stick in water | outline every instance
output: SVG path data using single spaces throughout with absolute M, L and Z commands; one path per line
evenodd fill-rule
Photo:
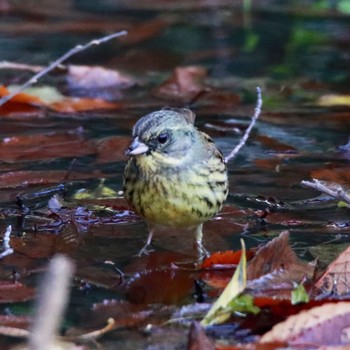
M 42 70 L 31 78 L 17 89 L 8 95 L 7 95 L 0 99 L 0 107 L 7 102 L 15 96 L 27 88 L 34 84 L 42 77 L 54 69 L 58 66 L 64 61 L 77 53 L 87 49 L 88 48 L 95 45 L 100 45 L 100 44 L 115 38 L 126 35 L 127 31 L 123 31 L 117 32 L 101 38 L 93 40 L 84 45 L 78 45 L 67 52 L 44 69 Z
M 331 188 L 326 185 L 321 183 L 318 179 L 313 179 L 313 182 L 303 180 L 301 183 L 302 186 L 312 188 L 316 190 L 332 197 L 338 200 L 341 200 L 350 205 L 350 197 L 344 190 L 341 186 L 337 186 L 336 188 Z
M 255 124 L 261 112 L 262 102 L 261 89 L 262 88 L 258 87 L 256 88 L 257 94 L 257 101 L 256 106 L 254 111 L 254 115 L 253 115 L 250 123 L 244 134 L 237 145 L 231 152 L 228 156 L 225 157 L 225 162 L 228 163 L 231 159 L 235 157 L 246 142 L 249 136 L 251 131 Z

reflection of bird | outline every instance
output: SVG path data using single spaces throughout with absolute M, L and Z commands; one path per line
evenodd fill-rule
M 206 252 L 202 244 L 202 224 L 216 215 L 221 208 L 228 194 L 228 178 L 226 164 L 221 153 L 207 134 L 199 131 L 193 125 L 195 117 L 189 109 L 164 109 L 143 116 L 134 126 L 132 135 L 134 140 L 124 154 L 131 156 L 125 169 L 124 178 L 124 187 L 125 197 L 132 206 L 147 222 L 150 230 L 147 242 L 139 254 L 147 253 L 147 248 L 151 242 L 153 232 L 158 226 L 191 229 L 195 234 L 196 242 L 201 256 Z

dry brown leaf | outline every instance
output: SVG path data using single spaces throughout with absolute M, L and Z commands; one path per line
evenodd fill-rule
M 247 279 L 250 280 L 256 279 L 277 270 L 287 270 L 291 275 L 292 281 L 300 281 L 304 276 L 313 276 L 313 267 L 300 261 L 289 245 L 289 231 L 284 231 L 278 236 L 257 251 L 254 257 L 248 265 L 247 272 Z
M 56 183 L 60 183 L 64 181 L 68 175 L 69 180 L 85 179 L 105 177 L 109 175 L 103 174 L 97 170 L 89 173 L 77 172 L 73 172 L 69 173 L 65 170 L 56 170 L 46 171 L 42 170 L 38 171 L 25 171 L 11 171 L 4 173 L 0 174 L 0 188 L 6 188 L 27 187 L 33 185 L 44 185 Z
M 258 135 L 254 138 L 258 141 L 262 143 L 262 145 L 272 150 L 273 152 L 278 153 L 294 153 L 298 152 L 296 148 L 290 145 L 281 142 L 269 136 L 265 135 Z
M 176 68 L 171 77 L 160 86 L 158 88 L 154 93 L 157 97 L 164 98 L 173 99 L 183 101 L 190 101 L 197 96 L 200 92 L 204 91 L 205 87 L 203 81 L 207 75 L 207 71 L 204 67 L 188 66 L 186 67 L 180 67 Z
M 343 168 L 338 167 L 340 168 L 326 169 L 319 169 L 312 171 L 310 177 L 313 178 L 320 180 L 332 181 L 340 185 L 346 185 L 350 183 L 350 172 L 348 167 L 341 167 Z
M 23 135 L 17 135 L 10 137 L 3 138 L 0 142 L 0 160 L 8 162 L 35 160 L 50 159 L 65 157 L 66 158 L 72 157 L 70 158 L 96 153 L 96 148 L 94 142 L 91 140 L 86 140 L 78 129 L 73 131 L 64 133 L 55 133 Z
M 349 293 L 350 289 L 350 283 L 349 285 L 350 277 L 350 247 L 349 247 L 344 251 L 329 265 L 327 269 L 324 273 L 315 284 L 315 287 L 319 289 L 323 293 L 328 293 L 333 292 L 340 295 L 342 294 Z
M 208 338 L 200 324 L 197 322 L 193 322 L 190 329 L 189 333 L 189 337 L 187 346 L 187 350 L 215 350 L 215 346 L 213 342 Z
M 155 18 L 148 21 L 140 23 L 136 25 L 127 28 L 128 30 L 128 35 L 120 38 L 120 42 L 129 45 L 134 45 L 141 42 L 152 39 L 161 33 L 164 32 L 169 25 L 169 21 L 162 18 Z
M 119 161 L 123 160 L 124 161 L 128 158 L 124 154 L 125 149 L 130 145 L 130 137 L 117 136 L 109 137 L 96 141 L 97 149 L 98 154 L 96 162 L 100 164 L 111 162 Z
M 312 344 L 313 348 L 323 345 L 338 345 L 350 343 L 350 336 L 349 332 L 350 326 L 350 302 L 340 302 L 338 303 L 330 303 L 301 312 L 299 314 L 288 317 L 288 319 L 274 326 L 272 330 L 263 335 L 260 341 L 261 343 L 279 341 L 286 342 L 290 345 L 294 346 L 298 344 Z
M 21 302 L 29 300 L 33 298 L 35 293 L 35 289 L 18 282 L 0 281 L 0 303 L 8 303 Z

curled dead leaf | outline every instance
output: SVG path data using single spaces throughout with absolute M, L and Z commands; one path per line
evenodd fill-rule
M 318 307 L 315 307 L 309 310 L 300 312 L 299 314 L 288 317 L 285 321 L 274 326 L 271 331 L 264 334 L 260 340 L 261 343 L 278 341 L 282 342 L 286 342 L 291 346 L 295 346 L 298 344 L 313 344 L 314 348 L 324 345 L 339 345 L 350 344 L 350 338 L 349 334 L 350 324 L 350 302 L 340 302 L 338 303 L 328 303 Z
M 281 269 L 289 271 L 291 277 L 294 282 L 297 282 L 301 280 L 306 276 L 312 276 L 314 268 L 299 260 L 289 245 L 289 231 L 284 231 L 278 236 L 257 251 L 254 257 L 248 265 L 247 272 L 247 276 L 248 280 L 258 279 L 262 276 Z

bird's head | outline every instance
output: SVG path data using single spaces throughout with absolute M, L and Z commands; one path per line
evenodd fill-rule
M 133 140 L 130 146 L 125 152 L 126 155 L 134 156 L 145 155 L 152 155 L 165 156 L 173 158 L 184 156 L 195 141 L 197 130 L 193 125 L 195 117 L 194 113 L 187 109 L 164 109 L 147 114 L 139 119 L 133 128 L 132 136 Z

